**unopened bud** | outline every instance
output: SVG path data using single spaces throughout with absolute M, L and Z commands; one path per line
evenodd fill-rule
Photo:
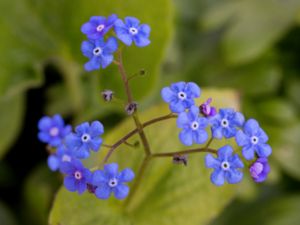
M 114 92 L 113 94 L 113 91 L 109 90 L 103 90 L 105 91 L 101 92 L 102 98 L 103 96 L 104 101 L 110 102 L 112 100 Z
M 133 103 L 128 103 L 130 104 L 126 105 L 125 110 L 129 116 L 130 115 L 131 115 L 136 111 L 137 107 L 138 104 L 135 102 L 131 102 Z
M 173 158 L 173 163 L 176 164 L 185 164 L 183 165 L 187 166 L 187 155 L 174 155 Z

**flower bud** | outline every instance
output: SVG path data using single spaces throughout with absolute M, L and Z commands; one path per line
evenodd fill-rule
M 127 104 L 125 108 L 125 112 L 126 111 L 128 115 L 132 115 L 137 109 L 137 105 L 139 105 L 135 102 L 133 102 L 128 104 Z
M 102 98 L 103 96 L 104 101 L 109 102 L 112 100 L 114 92 L 110 90 L 103 90 L 105 91 L 101 92 Z

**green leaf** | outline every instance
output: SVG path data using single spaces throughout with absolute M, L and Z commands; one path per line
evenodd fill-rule
M 8 150 L 10 146 L 13 142 L 18 134 L 22 124 L 23 115 L 24 111 L 24 99 L 22 95 L 18 95 L 13 97 L 7 98 L 0 100 L 0 134 L 1 138 L 0 147 L 0 160 Z
M 300 209 L 300 197 L 299 193 L 294 195 L 286 195 L 273 197 L 263 198 L 249 203 L 241 202 L 237 202 L 233 205 L 228 207 L 228 210 L 225 210 L 219 218 L 213 223 L 210 225 L 229 225 L 233 224 L 246 225 L 258 224 L 269 225 L 291 225 L 298 224 L 300 219 L 299 211 Z
M 11 211 L 1 202 L 0 203 L 0 211 L 1 225 L 17 225 L 16 220 L 13 215 Z
M 225 185 L 222 187 L 217 187 L 212 184 L 209 179 L 211 171 L 205 168 L 204 163 L 204 154 L 189 155 L 188 166 L 174 165 L 171 158 L 163 158 L 153 159 L 146 170 L 145 174 L 138 190 L 129 205 L 125 206 L 123 202 L 112 198 L 106 201 L 100 200 L 90 194 L 83 194 L 81 197 L 74 193 L 67 192 L 63 186 L 58 193 L 51 212 L 49 220 L 49 224 L 53 225 L 60 224 L 68 225 L 129 224 L 140 224 L 180 225 L 184 224 L 191 225 L 208 223 L 219 211 L 223 209 L 233 197 L 237 187 L 233 185 Z M 179 142 L 177 137 L 179 130 L 176 126 L 176 119 L 171 119 L 144 129 L 148 138 L 153 152 L 172 151 L 187 149 Z M 130 167 L 136 172 L 142 160 L 143 152 L 142 147 L 132 148 L 122 144 L 112 156 L 110 162 L 118 162 L 121 168 Z M 201 98 L 201 102 L 205 101 L 209 96 L 213 97 L 213 103 L 218 107 L 239 107 L 238 99 L 238 95 L 234 92 L 227 90 L 220 91 L 212 90 L 204 90 Z M 105 139 L 105 143 L 113 143 L 133 128 L 133 121 L 129 118 L 106 135 Z M 142 121 L 146 120 L 169 113 L 168 105 L 164 104 L 155 107 L 145 112 L 140 114 Z M 98 154 L 92 156 L 86 164 L 92 167 L 99 164 L 108 150 L 104 149 Z M 218 148 L 225 143 L 222 141 L 217 141 L 212 143 L 212 147 Z M 128 141 L 133 143 L 139 139 L 135 136 Z
M 222 48 L 226 61 L 232 64 L 239 64 L 248 62 L 260 56 L 282 37 L 295 22 L 295 19 L 300 9 L 300 2 L 297 0 L 284 1 L 270 0 L 260 1 L 262 0 L 247 0 L 243 1 L 225 1 L 216 5 L 210 10 L 208 12 L 204 19 L 204 26 L 208 29 L 215 29 L 220 26 L 228 25 L 228 29 L 225 32 L 222 42 Z M 277 29 L 273 29 L 275 25 Z

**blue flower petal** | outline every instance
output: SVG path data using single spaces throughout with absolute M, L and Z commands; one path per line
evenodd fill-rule
M 72 192 L 75 192 L 76 190 L 76 182 L 75 178 L 68 176 L 64 178 L 64 185 L 66 188 L 68 190 Z
M 120 172 L 119 177 L 119 181 L 122 182 L 129 182 L 134 179 L 135 175 L 133 171 L 131 169 L 127 168 L 125 169 L 124 170 Z
M 133 39 L 136 45 L 136 46 L 140 47 L 144 47 L 150 44 L 151 42 L 148 38 L 142 35 L 136 35 L 132 37 L 134 38 Z
M 210 178 L 212 183 L 216 185 L 216 186 L 220 186 L 224 184 L 225 180 L 224 175 L 224 171 L 221 169 L 215 169 L 213 173 L 212 173 Z
M 184 130 L 186 129 L 182 130 L 179 134 L 179 138 L 182 143 L 187 146 L 191 146 L 193 143 L 192 131 L 190 130 Z
M 174 93 L 169 87 L 166 87 L 161 90 L 161 95 L 163 100 L 168 103 L 175 99 L 176 99 L 176 95 Z
M 208 135 L 206 131 L 201 129 L 197 129 L 199 130 L 193 131 L 193 138 L 194 142 L 198 144 L 202 144 L 206 142 L 208 138 Z
M 69 134 L 65 139 L 66 146 L 70 149 L 74 149 L 80 146 L 81 144 L 81 138 L 76 135 L 72 133 L 73 134 Z
M 94 172 L 92 176 L 92 184 L 97 186 L 101 184 L 102 183 L 106 183 L 108 180 L 108 178 L 104 171 L 100 170 L 98 170 Z
M 73 164 L 69 162 L 62 162 L 60 166 L 60 171 L 65 174 L 73 174 L 73 173 L 75 170 L 75 168 Z
M 118 48 L 118 44 L 116 38 L 112 37 L 108 39 L 104 48 L 103 49 L 103 54 L 111 54 L 115 52 Z
M 246 160 L 252 160 L 254 158 L 255 154 L 254 155 L 255 151 L 255 150 L 253 146 L 249 145 L 247 146 L 246 146 L 242 149 L 242 153 Z
M 185 112 L 181 112 L 183 113 L 180 113 L 177 119 L 177 123 L 176 121 L 178 127 L 181 128 L 189 128 L 190 124 L 190 120 L 187 113 Z
M 86 144 L 82 144 L 81 146 L 74 151 L 74 156 L 75 154 L 76 158 L 83 159 L 85 159 L 89 157 L 90 155 L 89 150 L 89 146 Z
M 259 127 L 257 134 L 257 135 L 259 139 L 259 143 L 266 143 L 268 141 L 268 137 L 266 133 L 260 128 Z
M 100 138 L 92 138 L 94 139 L 90 141 L 89 144 L 89 148 L 93 150 L 94 151 L 98 151 L 102 143 L 102 139 Z
M 220 139 L 222 139 L 223 135 L 222 130 L 223 132 L 223 128 L 222 127 L 214 128 L 212 126 L 211 131 L 212 129 L 212 134 L 213 138 Z
M 234 115 L 233 122 L 236 126 L 241 127 L 242 127 L 245 121 L 244 115 L 242 113 L 238 112 L 237 111 Z
M 58 157 L 54 155 L 50 155 L 47 160 L 48 166 L 50 169 L 50 170 L 54 171 L 58 170 L 59 166 L 60 166 L 60 162 L 58 158 L 56 158 Z
M 63 127 L 64 126 L 64 122 L 61 116 L 57 114 L 55 115 L 54 115 L 52 119 L 54 124 L 58 127 Z
M 182 81 L 180 82 L 170 84 L 172 85 L 170 86 L 172 91 L 177 93 L 181 91 L 185 91 L 184 90 L 186 86 L 186 83 Z
M 127 28 L 133 27 L 137 28 L 140 22 L 137 18 L 133 17 L 127 17 L 123 20 L 125 20 L 125 24 L 129 27 Z
M 104 55 L 102 56 L 101 57 L 101 65 L 103 69 L 104 69 L 113 62 L 113 55 Z
M 49 142 L 51 138 L 49 134 L 44 132 L 39 132 L 38 135 L 38 139 L 43 142 L 46 143 L 48 143 Z
M 216 169 L 220 168 L 220 163 L 218 159 L 214 158 L 211 154 L 207 154 L 205 158 L 205 164 L 207 168 L 212 168 Z
M 95 46 L 92 42 L 88 41 L 83 41 L 81 45 L 81 50 L 84 56 L 88 57 L 89 58 L 93 57 L 93 50 L 95 47 Z
M 256 135 L 256 134 L 259 130 L 259 125 L 257 121 L 253 119 L 249 119 L 245 124 L 244 126 L 244 130 L 245 134 L 251 137 L 251 136 Z
M 99 59 L 97 57 L 93 57 L 91 60 L 86 63 L 85 64 L 84 66 L 85 70 L 89 72 L 90 71 L 101 69 L 99 68 L 101 67 Z
M 111 191 L 110 187 L 109 186 L 105 184 L 102 184 L 96 188 L 95 193 L 96 197 L 100 199 L 108 199 L 110 195 Z
M 224 137 L 228 139 L 229 138 L 234 137 L 236 135 L 237 129 L 235 127 L 231 126 L 230 126 L 226 128 L 223 128 L 223 133 Z
M 236 134 L 235 139 L 238 145 L 240 146 L 244 146 L 250 144 L 249 137 L 244 134 L 243 131 L 239 130 Z
M 266 144 L 258 144 L 260 145 L 256 145 L 257 151 L 257 153 L 259 157 L 267 157 L 271 155 L 272 151 L 272 149 L 270 145 Z
M 232 169 L 225 172 L 225 178 L 228 183 L 233 184 L 239 183 L 242 179 L 243 177 L 243 173 L 240 171 L 238 170 Z
M 232 155 L 233 151 L 232 147 L 230 145 L 226 145 L 222 147 L 218 150 L 218 154 L 217 152 L 219 158 L 221 159 L 219 160 L 226 161 L 227 161 L 231 155 Z
M 95 32 L 96 30 L 95 24 L 91 23 L 92 22 L 88 22 L 84 24 L 83 24 L 81 28 L 81 32 L 85 34 L 89 34 Z
M 239 154 L 234 154 L 229 160 L 231 167 L 238 168 L 243 168 L 244 166 L 243 162 L 241 160 L 238 155 Z
M 104 16 L 93 16 L 90 18 L 90 22 L 94 24 L 95 25 L 104 24 L 106 19 Z
M 52 122 L 51 118 L 47 117 L 43 117 L 38 123 L 38 128 L 41 130 L 46 131 L 44 130 L 49 130 L 52 126 Z
M 78 187 L 76 188 L 79 194 L 82 194 L 87 188 L 87 186 L 85 182 L 81 181 L 76 183 L 78 184 L 76 186 Z
M 181 101 L 177 101 L 176 103 L 171 103 L 169 107 L 172 112 L 177 113 L 184 112 L 185 110 L 185 108 Z
M 199 97 L 201 92 L 199 87 L 196 83 L 192 82 L 188 82 L 187 85 L 187 90 L 192 93 L 193 96 L 191 97 Z
M 89 123 L 87 122 L 85 122 L 76 127 L 75 131 L 77 131 L 75 132 L 81 135 L 87 133 L 89 133 Z
M 113 189 L 115 197 L 118 199 L 122 200 L 123 199 L 127 196 L 129 192 L 129 188 L 128 186 L 123 184 L 120 184 L 118 185 Z
M 107 164 L 104 166 L 104 170 L 108 175 L 108 176 L 112 178 L 112 177 L 116 177 L 118 173 L 118 164 L 116 163 L 110 163 L 112 164 Z
M 151 30 L 150 26 L 146 24 L 144 24 L 140 26 L 139 29 L 139 34 L 140 32 L 143 36 L 148 38 Z

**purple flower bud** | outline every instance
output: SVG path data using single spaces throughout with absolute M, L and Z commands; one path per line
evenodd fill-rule
M 252 177 L 255 182 L 259 183 L 265 181 L 270 171 L 270 167 L 268 163 L 268 159 L 266 158 L 259 158 L 251 165 L 249 170 Z
M 105 100 L 103 101 L 110 102 L 112 100 L 114 92 L 110 90 L 103 90 L 105 91 L 101 92 L 102 98 Z
M 185 164 L 183 165 L 187 166 L 187 163 L 188 161 L 186 153 L 185 155 L 179 155 L 177 154 L 173 156 L 173 163 L 176 164 Z
M 216 108 L 211 106 L 210 105 L 211 101 L 212 103 L 212 98 L 209 98 L 205 103 L 201 104 L 199 108 L 200 108 L 200 113 L 206 117 L 210 117 L 216 115 L 217 111 L 216 113 Z
M 138 104 L 135 102 L 133 102 L 131 103 L 127 105 L 126 104 L 125 111 L 126 111 L 128 115 L 132 115 L 137 109 Z

